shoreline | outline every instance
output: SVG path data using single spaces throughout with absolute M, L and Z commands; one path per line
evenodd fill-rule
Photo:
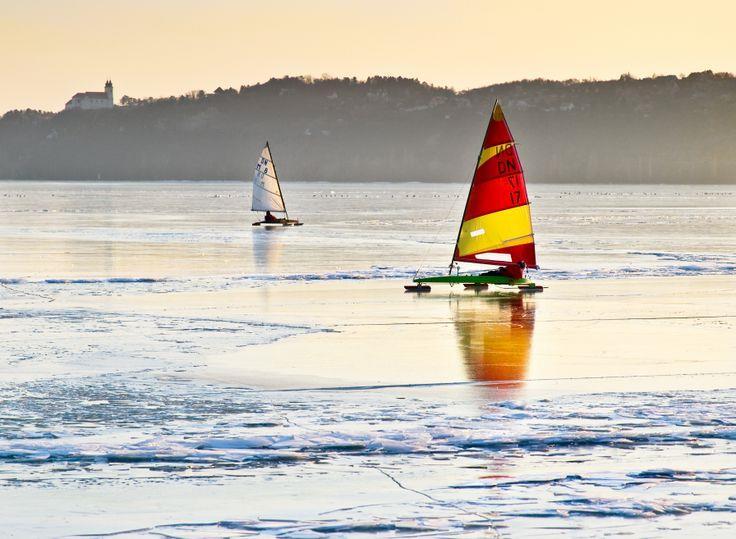
M 251 179 L 247 177 L 241 178 L 216 178 L 182 179 L 171 178 L 165 179 L 76 179 L 0 178 L 0 182 L 21 183 L 29 182 L 42 183 L 130 183 L 134 184 L 145 183 L 239 183 L 250 185 Z M 528 185 L 561 186 L 567 185 L 588 187 L 599 186 L 610 186 L 629 187 L 633 186 L 648 187 L 663 187 L 686 186 L 695 188 L 708 187 L 736 187 L 736 180 L 730 180 L 717 183 L 667 182 L 644 182 L 632 181 L 628 182 L 623 180 L 599 182 L 582 180 L 572 181 L 527 181 Z M 464 185 L 469 185 L 470 179 L 427 180 L 423 179 L 404 179 L 398 180 L 382 179 L 336 180 L 288 178 L 287 183 L 308 184 L 341 184 L 351 185 L 368 184 L 372 185 L 383 184 L 389 185 L 402 184 L 439 185 L 453 184 Z

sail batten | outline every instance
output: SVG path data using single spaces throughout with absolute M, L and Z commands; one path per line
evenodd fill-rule
M 495 102 L 475 169 L 454 253 L 453 262 L 470 262 L 480 264 L 505 265 L 522 263 L 531 267 L 537 266 L 529 200 L 523 171 L 516 148 L 516 144 L 510 132 L 500 105 Z
M 252 211 L 286 212 L 284 200 L 271 154 L 269 145 L 265 144 L 255 168 L 253 180 Z

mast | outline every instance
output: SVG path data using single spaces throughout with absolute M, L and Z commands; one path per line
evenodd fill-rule
M 461 219 L 451 257 L 451 262 L 449 266 L 449 273 L 451 274 L 453 265 L 455 262 L 455 253 L 462 230 L 463 224 L 463 218 L 466 212 L 475 180 L 480 159 L 483 151 L 484 141 L 482 141 L 480 147 L 477 158 L 467 195 Z M 495 99 L 487 125 L 484 133 L 484 137 L 493 119 L 493 113 L 499 100 Z
M 275 163 L 271 149 L 268 141 L 266 141 L 266 146 L 269 151 L 269 155 L 271 159 L 271 165 L 273 169 L 273 175 L 279 188 L 279 194 L 281 198 L 282 204 L 284 208 L 284 212 L 288 221 L 288 212 L 286 209 L 285 201 L 284 199 L 282 190 L 280 186 L 280 183 L 276 169 Z

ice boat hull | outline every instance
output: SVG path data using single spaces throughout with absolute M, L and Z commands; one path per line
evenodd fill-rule
M 480 289 L 489 285 L 515 287 L 522 292 L 541 292 L 544 288 L 525 278 L 515 279 L 507 276 L 499 275 L 443 275 L 445 276 L 425 277 L 418 277 L 412 280 L 419 286 L 431 284 L 461 284 L 468 288 L 472 288 Z
M 263 226 L 267 227 L 274 226 L 301 226 L 304 224 L 297 220 L 281 219 L 277 221 L 260 221 L 252 223 L 252 226 Z
M 514 279 L 510 277 L 499 275 L 443 275 L 445 276 L 425 277 L 418 277 L 412 280 L 416 283 L 440 283 L 451 284 L 492 285 L 501 285 L 516 286 L 520 285 L 533 284 L 530 280 L 524 278 L 520 279 Z

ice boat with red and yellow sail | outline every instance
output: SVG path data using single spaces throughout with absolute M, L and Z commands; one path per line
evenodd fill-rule
M 526 269 L 537 268 L 537 264 L 530 208 L 524 175 L 515 144 L 500 104 L 495 101 L 471 183 L 448 275 L 428 277 L 417 276 L 413 279 L 416 285 L 407 285 L 406 289 L 412 291 L 429 291 L 429 283 L 463 284 L 471 286 L 498 285 L 516 287 L 521 290 L 540 291 L 541 287 L 526 278 Z M 460 273 L 460 262 L 496 266 L 494 270 L 482 272 Z

